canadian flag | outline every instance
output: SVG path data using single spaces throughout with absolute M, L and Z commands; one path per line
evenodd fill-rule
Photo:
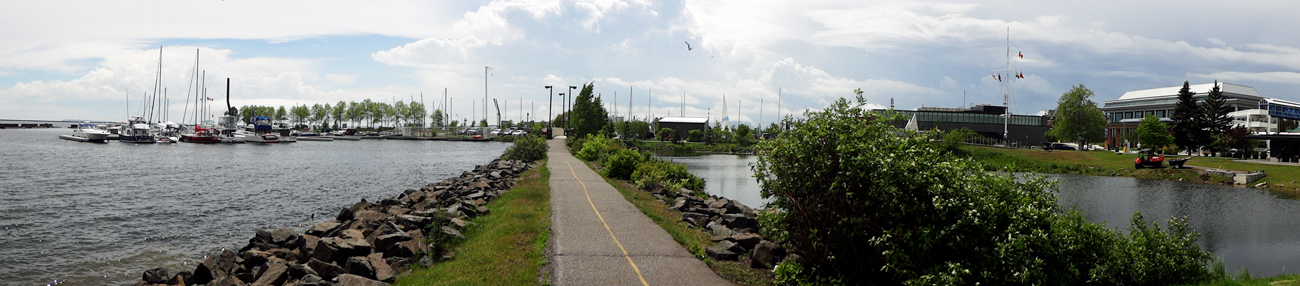
M 210 98 L 212 97 L 207 97 L 207 100 L 212 101 L 216 100 L 212 98 Z
M 1023 59 L 1023 53 L 1020 51 L 1018 51 L 1018 56 Z

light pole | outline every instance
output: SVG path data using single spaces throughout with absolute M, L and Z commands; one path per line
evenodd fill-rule
M 568 99 L 569 105 L 569 112 L 566 113 L 566 127 L 565 131 L 567 135 L 571 126 L 570 122 L 571 118 L 572 105 L 574 104 L 574 100 L 576 95 L 572 91 L 579 87 L 573 86 L 569 86 L 569 101 Z
M 568 97 L 566 97 L 566 93 L 560 93 L 557 95 L 561 96 L 562 102 L 562 113 L 561 115 L 565 118 L 566 122 L 565 123 L 562 127 L 565 128 L 565 131 L 567 135 L 568 129 L 568 117 L 567 112 L 568 112 L 565 108 L 566 104 L 567 106 L 567 101 Z
M 550 96 L 548 98 L 548 126 L 546 132 L 546 137 L 548 140 L 553 138 L 553 122 L 554 120 L 552 116 L 553 102 L 553 98 L 554 94 L 552 86 L 543 86 L 550 92 Z

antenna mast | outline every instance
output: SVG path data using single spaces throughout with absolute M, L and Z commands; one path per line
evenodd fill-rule
M 994 70 L 994 78 L 1000 81 L 1004 86 L 1003 92 L 1004 98 L 1004 112 L 1002 115 L 1004 122 L 1003 143 L 1007 145 L 1009 139 L 1008 134 L 1009 119 L 1011 115 L 1009 108 L 1009 96 L 1011 92 L 1011 87 L 1010 83 L 1014 79 L 1023 77 L 1019 68 L 1015 68 L 1012 66 L 1009 47 L 1009 27 L 1007 28 L 1006 49 L 1006 65 L 1004 69 Z M 1003 76 L 1003 75 L 1005 75 L 1005 81 Z

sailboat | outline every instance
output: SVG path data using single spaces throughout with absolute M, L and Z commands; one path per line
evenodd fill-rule
M 196 78 L 200 75 L 199 68 L 199 50 L 196 48 L 196 60 L 194 69 L 191 80 L 194 84 L 193 87 L 195 103 L 195 107 L 192 118 L 195 122 L 192 129 L 187 128 L 180 136 L 181 142 L 198 143 L 218 143 L 222 141 L 219 139 L 220 131 L 210 124 L 204 124 L 205 120 L 200 120 L 203 116 L 206 105 L 206 94 L 200 90 L 205 90 L 204 82 L 206 81 L 205 71 L 202 79 Z

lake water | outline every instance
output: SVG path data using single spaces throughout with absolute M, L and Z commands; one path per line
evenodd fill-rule
M 1249 188 L 1115 177 L 1059 175 L 1048 176 L 1059 181 L 1058 201 L 1062 206 L 1078 208 L 1089 222 L 1104 223 L 1110 228 L 1126 229 L 1134 211 L 1141 211 L 1147 221 L 1163 222 L 1172 217 L 1186 216 L 1191 227 L 1202 235 L 1199 241 L 1202 247 L 1223 259 L 1227 269 L 1232 274 L 1245 267 L 1255 276 L 1300 273 L 1300 201 L 1280 198 L 1266 191 Z M 737 200 L 751 207 L 760 207 L 766 202 L 759 194 L 759 188 L 748 165 L 758 160 L 756 156 L 720 155 L 697 156 L 665 156 L 660 158 L 686 164 L 691 172 L 706 179 L 706 189 L 709 193 Z
M 339 209 L 365 198 L 372 201 L 460 174 L 499 156 L 509 143 L 384 140 L 305 142 L 282 144 L 164 144 L 84 143 L 58 139 L 56 135 L 72 133 L 70 129 L 0 129 L 0 234 L 0 285 L 122 285 L 137 281 L 144 270 L 165 265 L 172 271 L 189 270 L 206 255 L 244 246 L 255 230 L 285 228 L 301 231 L 315 222 L 332 219 Z
M 759 193 L 759 186 L 748 164 L 757 162 L 758 157 L 751 155 L 731 155 L 713 154 L 711 155 L 689 156 L 660 156 L 661 159 L 685 164 L 690 172 L 706 180 L 705 191 L 710 194 L 720 196 L 737 201 L 752 208 L 761 208 L 769 201 L 763 199 Z

